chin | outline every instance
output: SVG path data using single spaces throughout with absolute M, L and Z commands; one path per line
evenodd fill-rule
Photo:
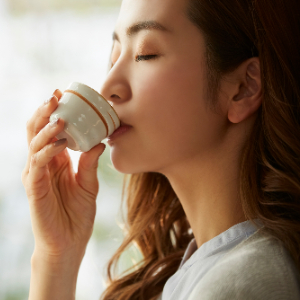
M 110 156 L 111 161 L 115 169 L 119 172 L 125 174 L 133 174 L 141 172 L 144 172 L 137 170 L 140 168 L 136 168 L 137 164 L 136 162 L 129 159 L 119 153 L 115 153 L 117 152 L 113 149 L 111 149 Z
M 117 153 L 116 149 L 111 148 L 110 157 L 112 163 L 115 169 L 119 172 L 125 174 L 133 174 L 149 172 L 155 172 L 153 169 L 153 160 L 149 159 L 146 159 L 141 157 L 132 151 L 127 156 L 125 152 L 121 153 Z M 152 161 L 151 166 L 147 165 L 146 161 Z

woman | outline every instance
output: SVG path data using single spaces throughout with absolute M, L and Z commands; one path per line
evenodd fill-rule
M 131 126 L 127 132 L 107 141 L 111 149 L 111 160 L 117 170 L 130 176 L 124 184 L 124 193 L 128 210 L 126 235 L 123 243 L 108 265 L 109 286 L 102 296 L 102 300 L 115 299 L 299 299 L 300 261 L 299 255 L 300 235 L 300 139 L 300 39 L 299 0 L 268 0 L 252 1 L 242 0 L 124 0 L 114 34 L 114 44 L 111 57 L 112 65 L 101 91 L 114 107 L 122 122 Z M 63 120 L 47 125 L 50 115 L 57 106 L 62 93 L 56 90 L 50 100 L 39 108 L 27 124 L 29 152 L 27 164 L 22 175 L 30 206 L 35 241 L 29 299 L 74 299 L 78 270 L 93 229 L 98 189 L 97 162 L 105 147 L 102 143 L 80 156 L 78 174 L 74 174 L 64 140 L 56 141 L 55 137 L 63 128 Z M 138 246 L 144 259 L 133 269 L 119 277 L 112 276 L 112 269 L 125 249 L 134 244 Z

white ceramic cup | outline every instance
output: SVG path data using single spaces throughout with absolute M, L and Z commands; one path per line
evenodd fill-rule
M 76 151 L 86 152 L 98 144 L 104 139 L 111 135 L 120 125 L 120 121 L 118 116 L 113 107 L 109 104 L 105 98 L 93 89 L 81 83 L 72 82 L 64 92 L 59 102 L 57 109 L 50 115 L 50 122 L 56 118 L 61 118 L 65 121 L 64 130 L 56 136 L 58 139 L 67 138 L 69 148 Z

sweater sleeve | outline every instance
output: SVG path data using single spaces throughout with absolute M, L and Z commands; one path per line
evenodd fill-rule
M 269 244 L 266 249 L 246 249 L 242 251 L 233 253 L 229 255 L 216 264 L 196 286 L 188 299 L 189 300 L 263 300 L 269 299 L 276 300 L 300 300 L 300 294 L 299 273 L 292 259 L 284 248 Z

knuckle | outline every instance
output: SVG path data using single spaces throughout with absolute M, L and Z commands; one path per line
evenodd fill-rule
M 29 145 L 29 150 L 33 152 L 34 152 L 35 148 L 35 142 L 36 138 L 34 137 L 31 141 Z
M 34 166 L 38 164 L 38 155 L 37 154 L 33 154 L 31 157 L 31 162 L 30 162 L 32 166 Z
M 43 108 L 44 105 L 43 105 L 39 107 L 38 108 L 35 113 L 26 123 L 26 127 L 29 132 L 36 134 L 46 125 L 41 125 L 41 119 L 43 124 L 46 120 L 49 120 L 49 116 L 45 115 Z
M 27 132 L 28 136 L 35 136 L 37 135 L 39 131 L 36 127 L 35 124 L 31 118 L 30 120 L 28 120 L 26 124 Z

